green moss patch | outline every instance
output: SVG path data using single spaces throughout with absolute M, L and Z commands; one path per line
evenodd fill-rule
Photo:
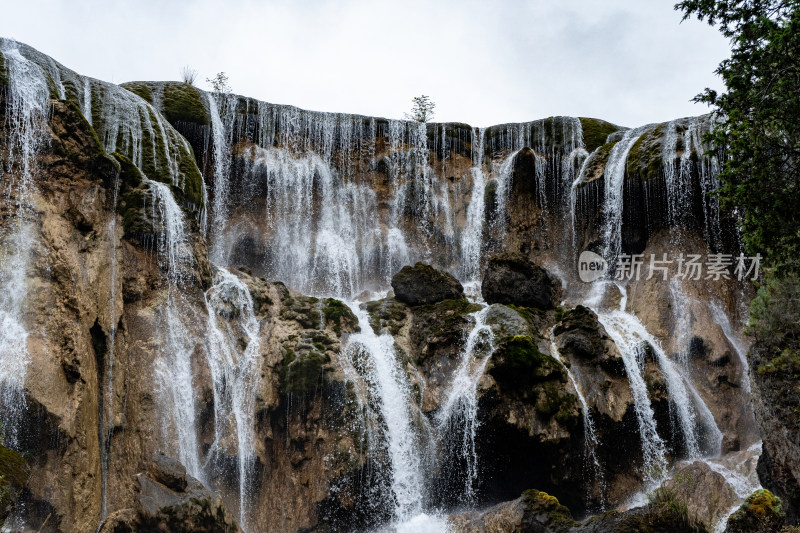
M 543 353 L 539 350 L 533 338 L 527 335 L 518 335 L 504 341 L 497 348 L 492 358 L 492 365 L 489 372 L 501 388 L 524 398 L 531 398 L 538 395 L 537 385 L 550 380 L 566 383 L 566 372 L 563 366 L 551 356 Z
M 331 324 L 334 330 L 337 334 L 341 334 L 343 330 L 347 332 L 353 332 L 360 331 L 358 320 L 349 307 L 342 302 L 332 298 L 327 298 L 324 302 L 324 306 L 322 311 L 325 318 L 326 324 Z
M 324 383 L 324 365 L 331 361 L 327 354 L 314 350 L 302 353 L 298 353 L 290 349 L 286 349 L 280 375 L 280 391 L 284 394 L 289 393 L 300 394 L 311 392 Z
M 599 147 L 604 145 L 609 135 L 619 130 L 619 127 L 606 121 L 598 119 L 590 118 L 580 117 L 583 138 L 585 149 L 590 153 Z
M 370 325 L 375 333 L 379 334 L 385 330 L 389 332 L 393 336 L 399 333 L 406 321 L 408 309 L 406 305 L 392 298 L 387 298 L 381 300 L 368 302 L 365 307 L 370 315 Z
M 209 125 L 210 121 L 203 96 L 198 89 L 186 83 L 169 82 L 164 85 L 164 92 L 162 104 L 162 112 L 169 122 L 174 125 L 180 122 L 184 122 L 193 123 L 199 125 Z
M 153 103 L 153 96 L 151 88 L 146 83 L 142 82 L 130 82 L 121 84 L 121 88 L 122 87 L 131 92 L 135 94 L 144 100 L 152 105 Z
M 784 525 L 785 513 L 782 508 L 781 500 L 768 490 L 760 489 L 750 495 L 735 513 L 729 517 L 727 525 L 726 532 L 733 533 L 758 532 L 768 532 L 777 531 Z
M 662 123 L 640 136 L 629 152 L 626 162 L 626 173 L 630 176 L 637 176 L 644 181 L 658 177 L 662 171 L 663 163 L 662 153 L 663 149 L 663 141 L 666 125 Z
M 565 532 L 578 525 L 573 519 L 571 512 L 567 507 L 561 504 L 557 498 L 544 492 L 533 489 L 530 489 L 523 492 L 522 498 L 526 508 L 525 514 L 532 514 L 538 522 L 547 526 L 548 530 L 557 533 Z
M 0 514 L 12 506 L 20 490 L 26 485 L 30 472 L 28 464 L 20 454 L 10 449 L 0 445 Z M 3 513 L 0 517 L 5 518 Z M 0 519 L 0 524 L 2 524 L 2 519 Z

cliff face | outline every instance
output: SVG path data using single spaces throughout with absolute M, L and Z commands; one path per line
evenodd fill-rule
M 12 528 L 70 532 L 148 527 L 217 531 L 351 530 L 431 518 L 435 511 L 480 507 L 515 498 L 531 487 L 554 494 L 578 515 L 610 508 L 662 483 L 677 460 L 689 459 L 740 474 L 741 459 L 760 439 L 752 417 L 748 376 L 736 324 L 751 289 L 733 280 L 665 280 L 645 265 L 638 281 L 582 284 L 575 267 L 580 251 L 593 249 L 615 263 L 622 254 L 738 252 L 730 219 L 707 198 L 718 164 L 700 140 L 711 118 L 683 119 L 628 131 L 597 119 L 561 117 L 480 129 L 463 124 L 421 124 L 367 117 L 309 112 L 232 95 L 211 94 L 179 83 L 130 83 L 121 87 L 83 77 L 23 44 L 0 39 L 0 148 L 4 194 L 0 200 L 3 332 L 0 336 L 0 407 L 7 446 L 22 453 L 31 467 L 29 480 L 8 523 Z M 508 250 L 547 268 L 557 300 L 539 307 L 481 302 L 479 287 L 489 256 Z M 393 274 L 419 260 L 454 273 L 469 296 L 409 307 L 386 292 Z

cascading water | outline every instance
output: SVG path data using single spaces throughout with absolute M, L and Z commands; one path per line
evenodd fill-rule
M 466 466 L 465 479 L 461 501 L 466 504 L 475 503 L 475 486 L 478 476 L 478 455 L 475 441 L 479 425 L 478 414 L 478 383 L 495 348 L 493 329 L 484 321 L 491 308 L 485 307 L 471 315 L 475 325 L 468 334 L 464 347 L 461 351 L 459 366 L 450 381 L 450 387 L 436 415 L 436 424 L 439 436 L 443 439 L 443 446 L 455 448 L 455 455 L 460 463 Z
M 411 399 L 411 390 L 407 375 L 397 358 L 393 337 L 386 333 L 377 336 L 373 331 L 366 311 L 354 303 L 351 308 L 358 318 L 361 332 L 350 336 L 343 352 L 363 378 L 366 386 L 377 404 L 383 423 L 391 470 L 391 488 L 395 503 L 393 512 L 396 524 L 406 522 L 423 511 L 425 489 L 420 452 L 419 436 L 414 427 L 413 417 L 414 403 Z
M 187 325 L 191 317 L 184 316 L 185 310 L 191 308 L 185 301 L 185 295 L 181 292 L 185 285 L 186 270 L 193 260 L 189 246 L 183 214 L 167 185 L 144 178 L 144 183 L 149 187 L 150 203 L 144 207 L 149 214 L 151 221 L 162 228 L 156 240 L 157 258 L 160 267 L 166 274 L 165 300 L 156 311 L 159 330 L 163 332 L 160 349 L 161 354 L 156 363 L 156 386 L 162 401 L 162 429 L 166 442 L 174 444 L 177 449 L 177 457 L 192 476 L 203 480 L 200 466 L 192 369 L 193 335 Z
M 214 181 L 213 179 L 214 197 L 212 216 L 212 225 L 210 260 L 217 264 L 227 264 L 227 256 L 228 248 L 223 240 L 226 234 L 230 188 L 230 154 L 226 129 L 219 112 L 219 106 L 222 106 L 226 116 L 231 113 L 226 109 L 230 100 L 227 95 L 206 93 L 207 104 L 210 116 L 213 145 Z
M 642 370 L 644 356 L 641 341 L 633 337 L 626 329 L 626 317 L 622 316 L 623 311 L 612 311 L 608 313 L 599 310 L 595 310 L 601 323 L 617 346 L 621 353 L 634 401 L 634 407 L 637 418 L 643 454 L 643 477 L 647 488 L 653 488 L 665 473 L 667 465 L 665 443 L 658 434 L 653 410 L 650 401 Z
M 485 198 L 486 180 L 483 169 L 483 157 L 485 133 L 485 129 L 474 129 L 472 136 L 473 158 L 471 197 L 470 202 L 467 208 L 466 225 L 461 237 L 461 264 L 462 278 L 468 282 L 478 282 L 480 275 L 480 265 L 482 252 L 485 209 Z
M 208 314 L 207 359 L 213 381 L 215 436 L 207 456 L 213 461 L 216 454 L 225 454 L 223 440 L 231 432 L 236 434 L 237 448 L 231 451 L 236 454 L 238 465 L 239 524 L 244 530 L 248 530 L 249 505 L 252 494 L 252 479 L 255 456 L 255 437 L 254 430 L 256 390 L 258 384 L 260 348 L 259 323 L 255 316 L 252 297 L 248 288 L 241 280 L 224 268 L 215 273 L 213 286 L 204 294 Z M 239 348 L 242 337 L 248 341 L 244 349 Z
M 28 290 L 27 276 L 31 250 L 37 237 L 33 209 L 37 170 L 36 155 L 47 139 L 46 130 L 50 112 L 49 91 L 40 67 L 27 59 L 20 52 L 16 42 L 0 38 L 0 48 L 7 72 L 8 86 L 5 95 L 6 102 L 4 127 L 6 139 L 5 164 L 0 166 L 3 194 L 14 205 L 16 210 L 9 225 L 3 227 L 0 236 L 0 413 L 0 423 L 5 433 L 5 444 L 12 447 L 16 446 L 18 421 L 25 407 L 24 387 L 30 358 L 27 347 L 28 334 L 23 317 Z
M 652 126 L 649 125 L 625 131 L 621 140 L 615 144 L 611 150 L 604 170 L 605 182 L 605 194 L 603 208 L 604 221 L 601 235 L 603 246 L 602 256 L 611 264 L 615 264 L 622 250 L 622 222 L 623 200 L 623 187 L 627 157 L 632 147 L 643 133 Z

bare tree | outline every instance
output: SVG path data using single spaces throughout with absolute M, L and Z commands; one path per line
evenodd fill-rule
M 231 88 L 228 82 L 228 76 L 223 72 L 219 72 L 215 77 L 211 78 L 207 78 L 206 80 L 212 87 L 213 91 L 220 93 L 231 93 Z
M 411 113 L 405 113 L 405 119 L 426 123 L 433 119 L 436 104 L 431 100 L 429 96 L 422 95 L 412 99 L 413 104 Z
M 194 86 L 198 75 L 198 71 L 192 68 L 187 65 L 182 67 L 181 72 L 181 77 L 183 82 L 189 85 Z

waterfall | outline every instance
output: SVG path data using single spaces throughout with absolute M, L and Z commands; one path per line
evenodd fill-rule
M 666 472 L 667 463 L 665 443 L 657 433 L 656 422 L 642 371 L 644 360 L 644 352 L 641 341 L 632 335 L 629 326 L 628 315 L 622 311 L 616 311 L 606 312 L 595 309 L 599 320 L 617 346 L 622 356 L 626 372 L 633 397 L 635 410 L 638 423 L 643 455 L 644 479 L 647 488 L 653 488 Z
M 622 222 L 623 200 L 623 187 L 627 157 L 631 149 L 638 139 L 650 127 L 649 125 L 626 131 L 620 141 L 615 144 L 611 150 L 604 172 L 605 197 L 603 207 L 604 221 L 601 236 L 602 236 L 603 250 L 601 254 L 611 266 L 615 265 L 622 250 Z
M 184 290 L 186 283 L 186 270 L 193 260 L 183 214 L 167 185 L 144 178 L 144 183 L 148 186 L 150 196 L 149 215 L 152 221 L 163 226 L 156 239 L 156 248 L 159 267 L 165 272 L 167 280 L 164 302 L 156 309 L 156 322 L 163 333 L 160 348 L 160 357 L 156 359 L 155 383 L 162 402 L 162 432 L 168 443 L 174 443 L 177 449 L 177 457 L 192 476 L 202 480 L 199 457 L 199 445 L 197 435 L 192 366 L 192 356 L 195 346 L 193 339 L 196 334 L 189 326 L 193 319 L 185 313 L 193 307 L 187 302 Z
M 493 329 L 484 322 L 490 308 L 486 307 L 470 315 L 474 321 L 474 326 L 467 335 L 465 345 L 461 351 L 459 365 L 452 378 L 445 398 L 436 415 L 436 426 L 440 437 L 446 446 L 454 446 L 457 458 L 466 464 L 465 483 L 461 500 L 465 503 L 475 503 L 475 485 L 478 475 L 478 456 L 475 444 L 477 430 L 479 426 L 478 413 L 478 383 L 495 348 Z
M 214 194 L 214 201 L 212 211 L 212 227 L 210 259 L 216 264 L 227 264 L 228 247 L 224 240 L 227 227 L 228 208 L 230 189 L 230 155 L 225 126 L 220 115 L 217 98 L 222 98 L 221 105 L 225 108 L 230 100 L 227 95 L 221 94 L 206 93 L 207 105 L 210 117 L 213 147 L 214 178 L 213 182 Z M 225 112 L 226 116 L 231 112 Z
M 461 267 L 463 280 L 467 282 L 479 282 L 481 255 L 482 250 L 485 207 L 485 195 L 486 179 L 483 169 L 483 156 L 485 133 L 485 129 L 474 128 L 472 135 L 472 146 L 477 148 L 472 149 L 473 166 L 471 170 L 472 180 L 471 198 L 467 208 L 466 221 L 466 226 L 462 234 L 461 245 Z
M 549 334 L 551 353 L 555 359 L 559 361 L 565 368 L 569 379 L 576 391 L 580 402 L 583 415 L 585 448 L 589 465 L 593 472 L 594 479 L 598 482 L 601 490 L 601 497 L 605 501 L 605 485 L 603 473 L 597 454 L 597 449 L 599 442 L 591 415 L 591 410 L 587 403 L 578 379 L 576 376 L 576 370 L 572 368 L 572 364 L 566 364 L 562 359 L 555 340 L 554 330 L 556 326 L 552 327 Z M 600 505 L 602 510 L 604 502 Z
M 16 209 L 9 223 L 3 227 L 0 236 L 0 411 L 0 424 L 5 432 L 5 445 L 13 447 L 17 445 L 19 419 L 26 406 L 24 388 L 30 357 L 27 349 L 28 331 L 24 323 L 25 302 L 28 294 L 27 276 L 32 248 L 37 239 L 33 202 L 36 189 L 34 181 L 38 173 L 36 155 L 47 139 L 47 123 L 50 115 L 49 90 L 40 67 L 23 56 L 14 41 L 0 39 L 0 51 L 3 55 L 8 81 L 4 126 L 6 138 L 5 164 L 0 166 L 3 194 Z
M 393 496 L 395 521 L 400 525 L 423 512 L 425 486 L 423 472 L 422 446 L 419 435 L 415 430 L 414 413 L 416 407 L 411 398 L 411 387 L 405 370 L 398 360 L 393 337 L 386 333 L 378 335 L 373 332 L 367 311 L 352 303 L 351 308 L 358 318 L 361 331 L 349 337 L 343 351 L 344 357 L 350 360 L 362 378 L 365 386 L 376 405 L 381 418 L 391 470 L 391 489 Z
M 238 462 L 239 525 L 247 531 L 248 505 L 252 496 L 252 478 L 255 459 L 255 436 L 254 431 L 256 390 L 258 385 L 260 349 L 259 323 L 255 316 L 252 297 L 248 288 L 241 280 L 225 269 L 218 269 L 215 274 L 213 284 L 205 294 L 206 307 L 208 312 L 207 359 L 213 381 L 215 434 L 208 456 L 225 453 L 223 440 L 231 430 L 235 432 L 237 444 L 236 454 Z M 247 343 L 244 349 L 239 348 L 240 338 L 245 338 Z

